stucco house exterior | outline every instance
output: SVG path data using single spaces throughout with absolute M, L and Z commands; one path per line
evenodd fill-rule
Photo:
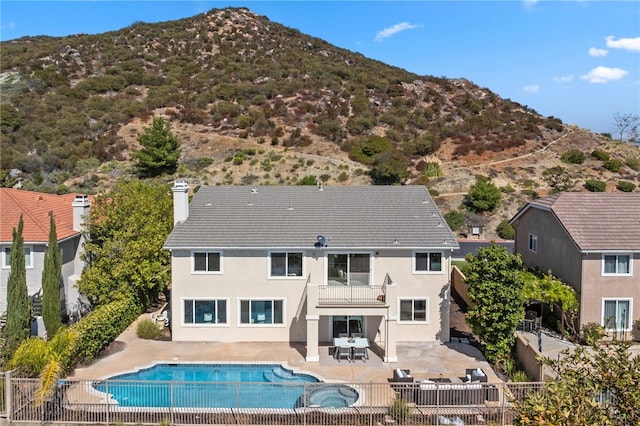
M 538 268 L 543 271 L 551 270 L 554 275 L 573 287 L 579 295 L 579 328 L 588 323 L 597 323 L 605 327 L 611 336 L 640 339 L 638 324 L 640 317 L 640 193 L 582 193 L 566 192 L 534 200 L 521 209 L 510 221 L 516 232 L 515 251 L 520 254 L 526 266 Z
M 319 350 L 341 334 L 362 335 L 383 350 L 385 362 L 396 362 L 396 341 L 449 341 L 450 252 L 458 246 L 452 233 L 424 186 L 329 187 L 315 186 L 262 187 L 230 186 L 201 187 L 188 203 L 188 184 L 178 180 L 174 187 L 174 228 L 164 246 L 171 251 L 172 281 L 171 287 L 172 339 L 176 341 L 212 341 L 235 342 L 251 341 L 296 342 L 306 344 L 306 359 L 310 362 L 319 362 Z
M 84 237 L 82 233 L 84 218 L 89 215 L 90 199 L 87 195 L 74 194 L 56 195 L 9 188 L 0 188 L 0 314 L 7 311 L 7 282 L 10 270 L 10 252 L 13 238 L 12 232 L 18 225 L 20 214 L 23 218 L 23 231 L 27 285 L 29 296 L 37 295 L 41 289 L 42 273 L 44 265 L 44 256 L 48 246 L 50 220 L 49 212 L 53 211 L 59 247 L 62 252 L 62 261 L 61 304 L 63 316 L 68 315 L 77 303 L 79 296 L 76 284 L 80 277 L 84 264 L 81 258 Z

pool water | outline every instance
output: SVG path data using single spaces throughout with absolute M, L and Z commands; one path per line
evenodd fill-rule
M 333 385 L 320 384 L 316 377 L 306 374 L 295 373 L 276 364 L 157 364 L 150 368 L 116 376 L 104 381 L 94 383 L 93 387 L 98 391 L 108 393 L 121 407 L 174 407 L 197 408 L 294 408 L 307 406 L 326 407 L 346 407 L 355 403 L 359 397 L 356 389 L 343 385 Z

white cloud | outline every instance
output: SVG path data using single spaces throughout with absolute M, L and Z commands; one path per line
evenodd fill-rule
M 540 88 L 540 86 L 538 85 L 526 85 L 528 86 L 524 86 L 523 89 L 526 92 L 531 93 L 535 93 L 539 92 Z
M 16 26 L 15 22 L 12 21 L 12 22 L 0 26 L 0 30 L 11 30 L 15 28 Z
M 609 36 L 605 38 L 607 47 L 611 48 L 622 49 L 632 51 L 636 51 L 640 52 L 640 37 L 632 38 L 622 38 L 615 40 L 613 36 Z
M 629 73 L 627 71 L 619 68 L 612 68 L 600 66 L 593 69 L 586 74 L 580 77 L 583 79 L 591 83 L 607 83 L 610 81 L 617 80 L 621 79 Z
M 592 48 L 589 49 L 588 53 L 590 56 L 599 57 L 603 57 L 607 55 L 608 53 L 609 52 L 605 49 L 601 49 L 592 47 Z
M 418 25 L 411 24 L 408 22 L 402 22 L 391 27 L 383 29 L 376 34 L 375 41 L 379 42 L 386 38 L 390 37 L 398 33 L 409 29 L 413 29 L 418 27 Z
M 574 77 L 573 75 L 565 75 L 567 76 L 553 77 L 553 81 L 557 83 L 567 83 L 572 81 Z
M 526 8 L 533 8 L 538 2 L 538 0 L 523 0 L 523 3 Z

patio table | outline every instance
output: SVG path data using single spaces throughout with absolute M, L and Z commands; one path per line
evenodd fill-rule
M 334 348 L 341 347 L 349 347 L 353 352 L 353 348 L 369 348 L 369 342 L 367 338 L 363 338 L 359 337 L 353 338 L 341 337 L 343 338 L 333 338 Z M 338 351 L 334 351 L 334 357 L 336 352 Z

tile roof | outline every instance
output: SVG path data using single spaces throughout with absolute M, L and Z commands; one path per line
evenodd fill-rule
M 327 248 L 449 248 L 453 249 L 458 247 L 457 241 L 424 186 L 325 187 L 321 189 L 314 186 L 268 186 L 255 188 L 244 186 L 210 187 L 201 187 L 191 201 L 188 219 L 176 225 L 165 244 L 166 248 L 313 248 L 319 235 L 325 236 Z
M 49 212 L 53 210 L 56 223 L 57 238 L 61 240 L 80 232 L 73 230 L 73 213 L 72 204 L 77 194 L 56 195 L 9 188 L 0 188 L 0 242 L 12 243 L 12 231 L 18 224 L 20 215 L 23 215 L 24 226 L 23 235 L 25 242 L 48 242 L 49 235 Z
M 552 211 L 564 228 L 582 251 L 607 250 L 640 250 L 640 192 L 624 193 L 588 193 L 566 192 L 532 201 L 528 206 Z

